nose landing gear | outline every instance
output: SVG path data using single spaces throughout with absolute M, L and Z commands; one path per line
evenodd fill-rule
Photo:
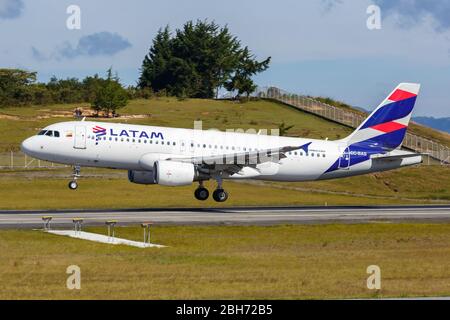
M 73 190 L 77 189 L 78 185 L 77 180 L 80 176 L 80 166 L 76 165 L 73 168 L 73 172 L 72 174 L 73 180 L 68 183 L 68 185 L 69 189 Z

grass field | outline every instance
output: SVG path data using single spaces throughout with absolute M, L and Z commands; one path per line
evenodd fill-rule
M 0 230 L 0 299 L 58 299 L 66 298 L 135 299 L 164 298 L 168 299 L 221 298 L 228 299 L 333 298 L 450 295 L 450 224 L 399 224 L 377 223 L 350 225 L 299 225 L 266 227 L 252 226 L 155 226 L 152 235 L 153 242 L 169 245 L 163 249 L 141 249 L 92 243 L 85 241 L 60 237 L 29 230 Z M 0 209 L 124 208 L 141 207 L 280 205 L 326 205 L 441 204 L 450 202 L 450 167 L 426 165 L 393 171 L 337 180 L 301 183 L 247 182 L 225 182 L 231 198 L 225 203 L 199 202 L 192 197 L 195 185 L 177 188 L 135 185 L 127 181 L 126 172 L 102 169 L 83 169 L 78 191 L 70 191 L 67 187 L 71 169 L 0 170 Z M 192 128 L 194 120 L 203 120 L 204 128 L 241 128 L 272 129 L 282 122 L 296 125 L 288 134 L 316 138 L 341 138 L 350 133 L 350 129 L 285 106 L 265 101 L 242 103 L 190 99 L 184 101 L 168 98 L 148 100 L 134 100 L 120 113 L 129 117 L 113 121 Z M 47 107 L 8 108 L 0 110 L 0 153 L 8 162 L 7 150 L 18 150 L 20 141 L 48 124 L 71 119 L 71 110 L 80 105 L 59 105 Z M 366 288 L 366 267 L 373 264 L 380 265 L 382 272 L 382 290 L 374 292 Z M 79 265 L 82 273 L 82 288 L 79 292 L 66 289 L 66 268 L 70 265 Z M 142 240 L 141 227 L 118 227 L 117 236 L 135 240 Z M 89 227 L 88 231 L 105 233 L 105 227 Z M 211 189 L 215 186 L 210 181 L 207 186 Z
M 301 183 L 247 182 L 236 182 L 226 181 L 225 186 L 231 197 L 224 203 L 217 203 L 210 199 L 205 202 L 199 202 L 192 196 L 196 185 L 184 187 L 167 187 L 155 185 L 139 185 L 128 182 L 126 172 L 114 170 L 85 169 L 83 173 L 85 177 L 80 180 L 79 187 L 76 191 L 69 190 L 67 186 L 71 169 L 2 171 L 0 181 L 0 209 L 33 209 L 90 208 L 164 207 L 203 206 L 218 207 L 222 206 L 269 205 L 364 205 L 399 204 L 441 204 L 450 202 L 450 169 L 445 171 L 439 166 L 422 166 L 414 168 L 407 168 L 394 171 L 336 180 Z M 216 186 L 211 180 L 206 185 L 211 191 Z
M 81 240 L 66 238 L 29 230 L 3 230 L 0 234 L 0 299 L 59 299 L 64 298 L 135 299 L 266 299 L 390 297 L 450 295 L 450 224 L 360 224 L 356 225 L 324 225 L 259 227 L 173 226 L 157 226 L 153 228 L 153 242 L 170 246 L 162 249 L 142 249 L 93 243 Z M 81 290 L 69 291 L 66 287 L 66 269 L 70 264 L 81 267 Z M 368 290 L 366 286 L 366 268 L 370 265 L 378 265 L 381 269 L 381 291 Z M 117 236 L 141 241 L 142 231 L 140 227 L 116 227 Z M 91 232 L 105 233 L 105 228 L 88 228 Z

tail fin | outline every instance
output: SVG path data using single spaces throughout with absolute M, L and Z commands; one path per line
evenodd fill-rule
M 348 145 L 356 144 L 363 145 L 374 148 L 379 148 L 384 151 L 389 151 L 400 147 L 404 138 L 411 116 L 414 105 L 420 88 L 420 84 L 410 83 L 400 83 L 387 97 L 353 133 L 345 139 Z

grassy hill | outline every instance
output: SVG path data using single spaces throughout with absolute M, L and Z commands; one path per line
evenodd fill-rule
M 336 180 L 302 183 L 244 182 L 242 183 L 226 182 L 226 186 L 232 195 L 226 205 L 263 204 L 267 205 L 336 204 L 357 204 L 446 203 L 450 202 L 450 167 L 435 165 L 422 165 L 388 172 Z M 31 170 L 0 172 L 0 208 L 14 208 L 103 207 L 208 205 L 220 206 L 212 201 L 201 203 L 193 199 L 192 192 L 196 186 L 168 189 L 164 187 L 135 185 L 127 182 L 125 172 L 121 171 L 90 169 L 83 169 L 84 177 L 77 192 L 80 197 L 75 198 L 65 185 L 70 175 L 70 168 L 55 170 Z M 149 100 L 134 100 L 125 108 L 120 111 L 121 117 L 117 119 L 98 119 L 104 121 L 109 121 L 166 126 L 192 128 L 194 120 L 203 120 L 203 129 L 214 128 L 221 129 L 236 128 L 275 129 L 282 122 L 295 126 L 289 131 L 289 135 L 316 138 L 338 139 L 347 136 L 352 130 L 346 127 L 294 109 L 284 105 L 262 100 L 243 103 L 238 102 L 190 99 L 181 101 L 174 98 L 156 98 Z M 54 105 L 42 107 L 5 108 L 0 110 L 0 153 L 10 150 L 18 150 L 20 142 L 27 137 L 33 135 L 41 128 L 51 123 L 72 120 L 72 110 L 81 105 Z M 102 197 L 89 197 L 102 184 Z M 31 196 L 24 200 L 21 194 L 25 188 L 30 191 Z M 117 196 L 126 189 L 127 197 Z M 102 183 L 105 179 L 114 183 Z M 143 191 L 148 197 L 141 197 Z

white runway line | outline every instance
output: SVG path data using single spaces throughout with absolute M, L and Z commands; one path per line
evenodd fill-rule
M 73 238 L 85 240 L 102 243 L 108 244 L 119 245 L 126 245 L 141 248 L 148 248 L 153 247 L 160 248 L 167 247 L 162 245 L 135 241 L 114 237 L 110 237 L 103 235 L 81 231 L 67 230 L 48 230 L 44 232 L 52 234 L 63 236 L 68 236 Z

